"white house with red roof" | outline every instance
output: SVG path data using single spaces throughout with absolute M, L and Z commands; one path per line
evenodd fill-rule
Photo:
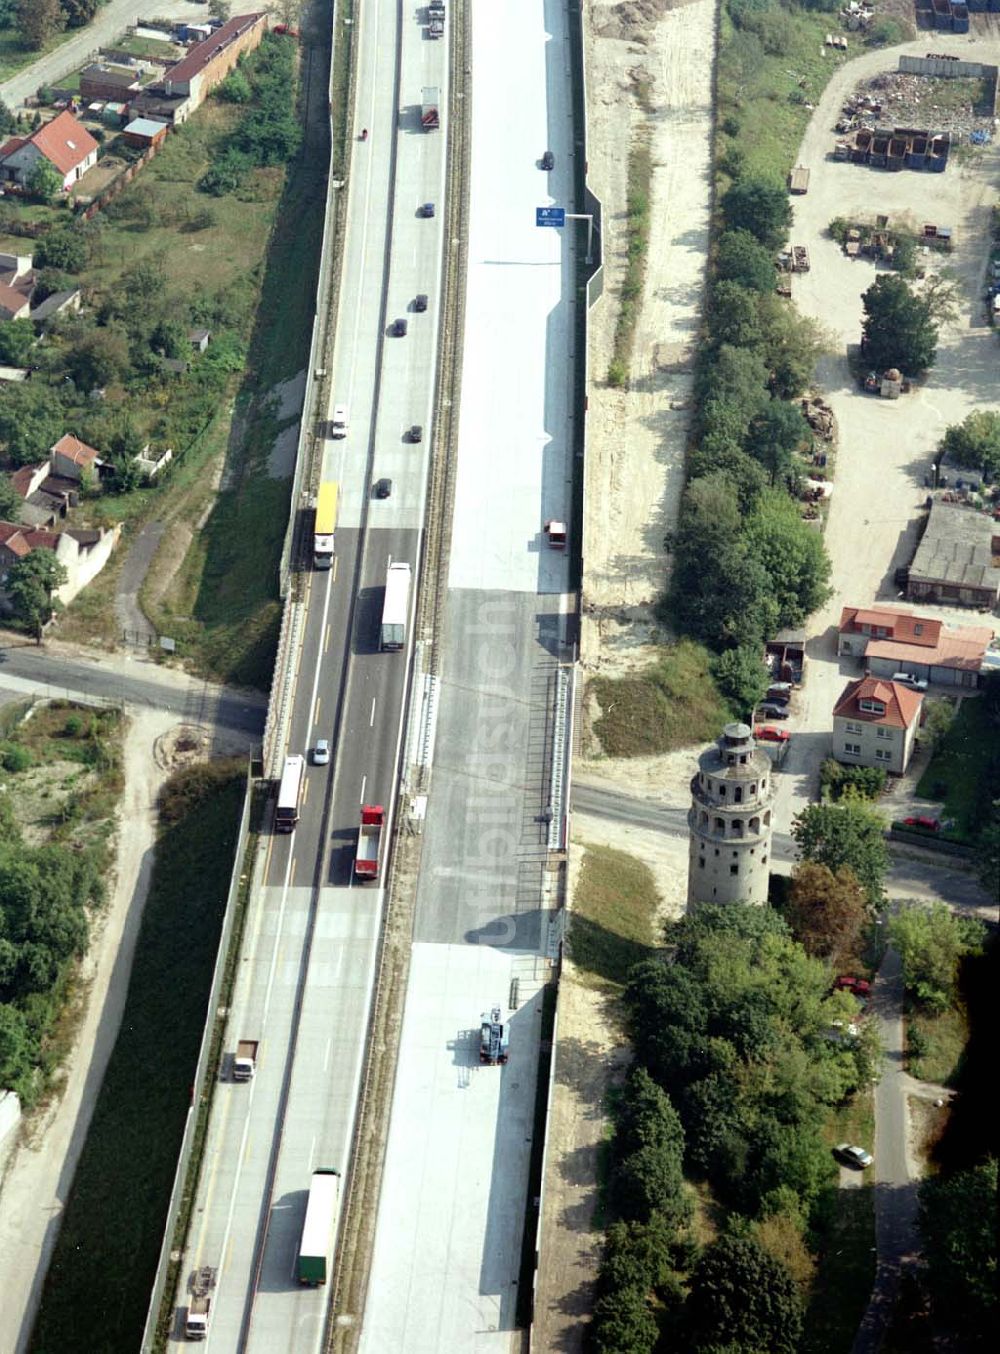
M 833 757 L 844 764 L 881 768 L 893 774 L 903 774 L 911 757 L 919 724 L 923 697 L 920 693 L 902 684 L 866 674 L 863 678 L 848 683 L 833 709 Z
M 66 569 L 68 581 L 55 591 L 56 597 L 64 604 L 68 604 L 103 568 L 120 539 L 121 523 L 110 529 L 69 529 L 57 532 L 0 520 L 0 610 L 10 610 L 4 590 L 7 574 L 11 566 L 39 548 L 51 549 Z
M 50 461 L 53 474 L 80 482 L 86 472 L 91 471 L 96 475 L 101 462 L 99 452 L 73 435 L 65 434 L 50 448 Z
M 0 148 L 0 181 L 11 182 L 26 187 L 40 159 L 46 159 L 61 175 L 63 190 L 68 189 L 75 183 L 96 163 L 98 155 L 98 142 L 69 111 L 64 111 L 27 137 L 15 136 L 8 139 Z

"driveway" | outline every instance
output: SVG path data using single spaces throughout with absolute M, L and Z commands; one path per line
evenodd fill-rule
M 11 110 L 21 106 L 25 98 L 34 94 L 40 86 L 58 83 L 61 78 L 79 68 L 103 46 L 111 45 L 124 31 L 128 25 L 137 23 L 139 17 L 160 17 L 205 22 L 206 6 L 187 0 L 160 0 L 144 6 L 137 0 L 109 0 L 89 25 L 78 30 L 55 50 L 34 62 L 0 85 L 0 97 Z

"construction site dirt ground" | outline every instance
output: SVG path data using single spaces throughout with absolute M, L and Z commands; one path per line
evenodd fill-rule
M 712 72 L 716 17 L 713 0 L 698 0 L 665 13 L 666 0 L 641 5 L 588 7 L 590 36 L 587 52 L 588 183 L 604 204 L 604 293 L 588 316 L 590 377 L 584 502 L 603 508 L 585 512 L 581 652 L 584 674 L 617 675 L 644 662 L 660 632 L 651 612 L 665 580 L 664 535 L 674 526 L 683 485 L 695 346 L 700 320 L 711 201 Z M 653 167 L 649 196 L 650 229 L 644 290 L 632 350 L 628 389 L 614 389 L 607 384 L 627 255 L 627 177 L 629 140 L 647 140 Z
M 583 674 L 617 675 L 644 663 L 660 635 L 651 609 L 665 582 L 664 534 L 674 525 L 683 486 L 695 343 L 700 322 L 711 196 L 712 73 L 716 18 L 714 2 L 703 0 L 668 10 L 664 0 L 626 7 L 588 5 L 587 62 L 589 185 L 604 203 L 604 295 L 588 315 L 590 379 L 585 501 L 603 508 L 585 512 L 581 656 Z M 550 1120 L 533 1341 L 541 1350 L 578 1351 L 583 1348 L 601 1255 L 602 1233 L 596 1222 L 599 1147 L 607 1134 L 607 1090 L 624 1072 L 629 1057 L 610 997 L 584 982 L 568 961 L 561 974 L 558 1042 Z M 626 199 L 629 138 L 647 137 L 654 165 L 649 198 L 650 234 L 644 292 L 635 335 L 628 390 L 614 390 L 607 383 L 626 261 Z M 676 898 L 687 858 L 676 842 L 645 832 L 641 843 L 599 821 L 575 822 L 568 893 L 571 907 L 574 873 L 588 841 L 654 854 L 663 899 Z M 675 757 L 679 776 L 691 778 L 685 759 Z

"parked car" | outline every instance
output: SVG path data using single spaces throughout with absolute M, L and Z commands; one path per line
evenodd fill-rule
M 871 986 L 868 981 L 849 975 L 839 975 L 834 984 L 834 989 L 851 991 L 855 995 L 862 998 L 867 998 L 870 994 Z
M 426 312 L 428 305 L 428 294 L 417 294 L 414 299 L 413 308 L 415 312 L 421 313 Z
M 542 155 L 540 163 L 542 170 L 549 171 L 554 170 L 554 156 L 552 150 L 546 150 Z
M 897 672 L 892 675 L 891 681 L 906 685 L 915 690 L 924 691 L 928 690 L 928 681 L 925 679 L 920 679 L 911 674 L 904 672 Z
M 754 727 L 754 735 L 758 740 L 782 743 L 788 742 L 791 736 L 789 731 L 772 727 L 765 725 L 759 725 Z
M 388 478 L 381 478 L 375 483 L 374 490 L 374 496 L 380 499 L 386 499 L 391 495 L 392 487 L 392 480 Z
M 435 204 L 432 202 L 426 202 L 421 205 L 418 210 L 418 215 L 424 218 L 433 218 L 435 215 Z
M 765 700 L 758 708 L 758 713 L 763 716 L 770 719 L 787 719 L 789 716 L 789 711 L 786 705 L 777 701 Z
M 328 764 L 330 760 L 330 745 L 328 739 L 318 739 L 313 749 L 312 758 L 313 764 L 319 766 Z
M 390 335 L 399 337 L 407 335 L 408 323 L 405 318 L 397 318 L 390 327 Z
M 940 829 L 940 821 L 928 815 L 907 816 L 903 821 L 904 825 L 912 827 L 917 827 L 928 831 L 935 832 Z
M 411 443 L 419 443 L 422 441 L 423 431 L 422 425 L 411 425 L 406 434 L 406 440 Z
M 790 697 L 793 689 L 792 683 L 788 682 L 774 682 L 769 685 L 767 692 L 767 698 L 778 697 Z
M 871 1154 L 860 1146 L 840 1143 L 833 1150 L 833 1154 L 843 1163 L 863 1169 L 873 1165 L 873 1158 Z

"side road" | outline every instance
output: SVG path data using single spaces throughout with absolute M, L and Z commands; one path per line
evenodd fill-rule
M 52 84 L 81 65 L 102 46 L 109 45 L 123 33 L 127 25 L 135 23 L 144 14 L 136 0 L 109 0 L 89 24 L 78 30 L 57 48 L 34 62 L 0 85 L 0 97 L 11 110 L 18 107 L 42 85 Z M 147 16 L 204 22 L 206 11 L 204 5 L 192 0 L 157 0 L 148 6 Z

